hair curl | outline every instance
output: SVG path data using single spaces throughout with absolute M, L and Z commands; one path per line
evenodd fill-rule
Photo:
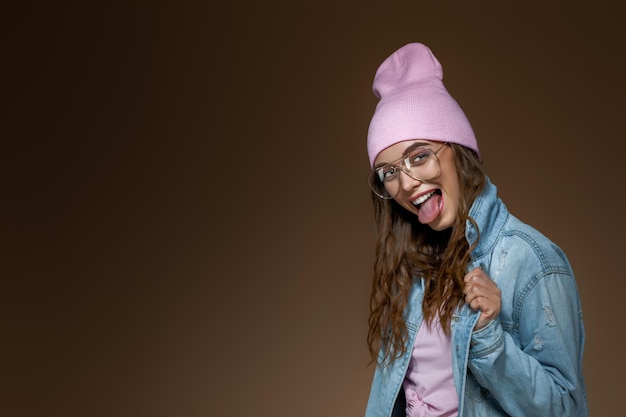
M 458 211 L 454 225 L 447 230 L 438 232 L 416 221 L 414 213 L 410 213 L 393 200 L 382 200 L 372 193 L 375 220 L 377 227 L 377 237 L 372 290 L 370 300 L 369 331 L 367 341 L 373 363 L 380 355 L 380 363 L 390 362 L 407 352 L 406 342 L 408 335 L 404 315 L 412 282 L 416 277 L 425 278 L 425 291 L 422 307 L 425 322 L 429 325 L 438 316 L 444 331 L 450 335 L 450 321 L 454 312 L 464 299 L 463 289 L 466 270 L 476 241 L 471 246 L 464 235 L 467 220 L 476 226 L 475 221 L 469 217 L 469 210 L 473 202 L 483 189 L 485 182 L 485 173 L 481 162 L 474 151 L 457 144 L 449 144 L 453 151 L 460 192 Z

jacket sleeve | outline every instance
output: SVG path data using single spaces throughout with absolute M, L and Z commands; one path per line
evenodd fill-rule
M 471 334 L 468 368 L 480 385 L 486 388 L 508 414 L 515 416 L 571 416 L 584 415 L 584 389 L 582 375 L 582 355 L 584 340 L 584 332 L 579 298 L 573 276 L 568 272 L 558 271 L 537 276 L 518 294 L 513 315 L 512 328 L 505 331 L 499 319 L 495 319 L 485 327 Z

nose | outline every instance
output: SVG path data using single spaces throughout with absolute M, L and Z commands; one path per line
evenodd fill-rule
M 400 175 L 398 179 L 400 182 L 400 187 L 403 191 L 410 192 L 416 188 L 420 185 L 421 185 L 421 181 L 414 178 L 409 175 L 406 171 L 402 170 L 401 171 Z

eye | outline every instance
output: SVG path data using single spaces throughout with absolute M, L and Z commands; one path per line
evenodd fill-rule
M 387 181 L 393 178 L 397 173 L 398 167 L 390 165 L 386 166 L 383 166 L 377 170 L 379 178 L 382 182 Z
M 425 148 L 417 149 L 409 154 L 406 158 L 411 166 L 418 166 L 423 164 L 428 161 L 428 160 L 433 154 L 432 150 Z

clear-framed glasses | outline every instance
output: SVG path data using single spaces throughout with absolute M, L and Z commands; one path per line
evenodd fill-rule
M 436 177 L 440 174 L 441 168 L 440 162 L 437 155 L 440 151 L 448 143 L 444 143 L 438 149 L 434 150 L 425 144 L 412 148 L 400 158 L 392 163 L 377 167 L 372 171 L 369 177 L 369 183 L 370 187 L 377 196 L 383 199 L 391 199 L 400 191 L 400 177 L 402 172 L 414 179 L 420 181 L 427 181 Z

